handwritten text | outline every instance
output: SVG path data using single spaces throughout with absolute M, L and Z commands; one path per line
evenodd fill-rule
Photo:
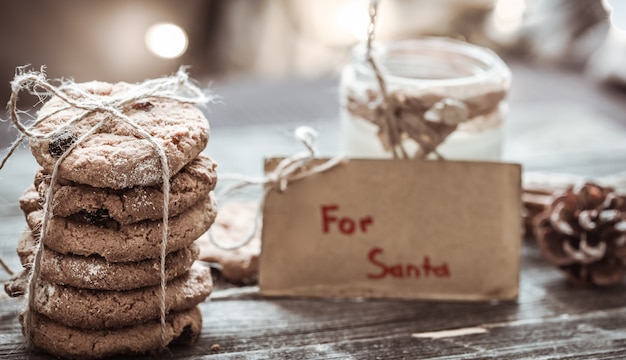
M 445 262 L 440 265 L 436 266 L 432 264 L 428 256 L 424 256 L 420 264 L 413 264 L 409 263 L 405 264 L 398 263 L 389 265 L 384 262 L 381 258 L 384 250 L 376 246 L 368 253 L 368 262 L 378 268 L 378 273 L 368 273 L 367 277 L 371 279 L 382 279 L 386 277 L 401 278 L 418 278 L 422 277 L 449 278 L 451 275 L 448 266 Z

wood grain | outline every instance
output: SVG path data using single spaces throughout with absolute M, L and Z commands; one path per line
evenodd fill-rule
M 482 358 L 486 359 L 567 358 L 618 358 L 626 355 L 626 286 L 607 289 L 583 288 L 567 285 L 557 271 L 543 261 L 534 245 L 526 242 L 524 249 L 521 297 L 515 302 L 474 303 L 383 300 L 366 300 L 263 298 L 252 288 L 216 290 L 215 299 L 201 304 L 204 317 L 203 332 L 197 343 L 190 347 L 176 347 L 172 349 L 172 359 L 183 359 L 209 355 L 213 358 L 322 359 L 430 358 L 437 359 L 451 359 Z M 23 303 L 15 299 L 2 299 L 0 303 L 0 354 L 3 359 L 48 359 L 45 355 L 26 352 L 16 315 Z M 487 333 L 436 339 L 412 338 L 413 333 L 455 329 L 475 326 L 484 327 Z M 210 349 L 213 344 L 220 344 L 219 354 Z

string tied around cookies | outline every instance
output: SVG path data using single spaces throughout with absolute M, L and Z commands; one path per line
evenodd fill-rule
M 231 245 L 226 245 L 219 242 L 213 237 L 211 228 L 207 234 L 209 239 L 213 245 L 223 250 L 234 250 L 244 246 L 252 240 L 257 232 L 262 222 L 263 210 L 265 199 L 271 191 L 276 190 L 283 192 L 287 190 L 289 184 L 330 170 L 348 161 L 346 157 L 340 154 L 316 164 L 318 160 L 315 142 L 318 135 L 315 130 L 307 126 L 300 126 L 294 132 L 294 137 L 304 146 L 306 150 L 280 160 L 275 168 L 261 177 L 254 177 L 237 174 L 225 174 L 220 177 L 221 181 L 235 181 L 230 185 L 225 187 L 217 193 L 217 201 L 250 186 L 260 185 L 265 187 L 263 194 L 258 202 L 254 221 L 250 230 L 241 240 Z
M 133 86 L 126 92 L 119 94 L 111 94 L 104 96 L 88 92 L 72 81 L 68 80 L 58 80 L 59 84 L 54 86 L 47 78 L 43 67 L 40 71 L 27 70 L 23 67 L 17 69 L 11 85 L 12 92 L 8 106 L 10 117 L 20 134 L 0 163 L 1 170 L 7 161 L 25 139 L 52 139 L 62 135 L 96 111 L 108 114 L 86 131 L 75 138 L 70 145 L 59 153 L 54 165 L 49 186 L 44 196 L 43 214 L 38 242 L 34 250 L 34 258 L 29 275 L 26 294 L 27 304 L 24 313 L 24 332 L 28 342 L 32 342 L 33 318 L 29 313 L 35 309 L 37 284 L 40 274 L 47 227 L 53 215 L 52 208 L 55 186 L 59 178 L 59 166 L 73 150 L 109 122 L 120 121 L 131 127 L 139 137 L 147 141 L 154 149 L 160 162 L 163 198 L 162 238 L 160 245 L 160 321 L 161 325 L 160 340 L 163 348 L 166 344 L 166 293 L 165 260 L 169 228 L 168 221 L 169 215 L 170 169 L 164 148 L 151 134 L 122 112 L 123 107 L 148 98 L 166 99 L 194 105 L 204 105 L 215 99 L 213 96 L 203 91 L 190 79 L 186 68 L 182 67 L 172 76 L 148 80 Z M 41 101 L 45 97 L 54 96 L 60 99 L 65 105 L 40 117 L 29 125 L 22 120 L 22 111 L 18 109 L 18 95 L 23 91 L 38 97 Z M 64 124 L 46 133 L 34 131 L 34 126 L 47 121 L 56 114 L 69 109 L 83 110 Z

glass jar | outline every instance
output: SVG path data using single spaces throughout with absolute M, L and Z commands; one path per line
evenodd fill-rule
M 461 112 L 467 117 L 453 129 L 435 149 L 444 159 L 497 161 L 501 159 L 503 119 L 507 104 L 506 97 L 511 81 L 511 71 L 498 56 L 490 50 L 463 42 L 444 38 L 424 38 L 376 44 L 371 51 L 385 81 L 387 95 L 405 105 L 391 109 L 394 115 L 391 121 L 414 121 L 416 116 L 428 126 L 428 113 L 433 111 L 436 102 L 462 104 Z M 373 69 L 367 60 L 365 43 L 353 48 L 351 63 L 344 68 L 341 80 L 340 148 L 348 157 L 361 158 L 390 158 L 394 154 L 380 141 L 386 134 L 379 134 L 379 128 L 372 117 L 380 116 L 381 111 L 375 112 L 381 104 L 380 88 Z M 411 158 L 417 154 L 420 146 L 417 140 L 402 131 L 401 125 L 399 132 L 401 145 Z

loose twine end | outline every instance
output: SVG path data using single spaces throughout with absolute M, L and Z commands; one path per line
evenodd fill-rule
M 32 314 L 36 308 L 35 295 L 40 274 L 47 227 L 53 215 L 52 208 L 55 185 L 59 178 L 59 166 L 72 151 L 106 123 L 112 121 L 121 121 L 132 127 L 143 139 L 147 140 L 156 151 L 162 169 L 163 219 L 160 261 L 160 343 L 164 349 L 167 345 L 166 320 L 167 311 L 166 296 L 165 260 L 167 252 L 170 182 L 170 170 L 167 157 L 163 148 L 149 133 L 122 112 L 124 106 L 148 97 L 168 99 L 183 103 L 193 104 L 197 106 L 206 104 L 213 101 L 215 97 L 199 88 L 189 77 L 186 67 L 181 67 L 173 76 L 147 80 L 132 87 L 128 91 L 121 94 L 103 96 L 89 93 L 72 81 L 62 79 L 57 87 L 46 78 L 44 67 L 39 71 L 32 71 L 20 66 L 17 70 L 11 85 L 12 91 L 8 107 L 12 122 L 20 132 L 18 139 L 13 143 L 0 163 L 0 170 L 24 139 L 49 139 L 82 121 L 94 112 L 102 112 L 110 114 L 78 137 L 76 141 L 63 152 L 56 162 L 52 173 L 49 187 L 45 195 L 43 207 L 43 215 L 38 242 L 34 250 L 34 260 L 28 278 L 28 284 L 26 293 L 27 303 L 24 313 L 24 331 L 28 344 L 32 345 L 35 326 Z M 17 104 L 19 95 L 23 90 L 41 99 L 45 96 L 57 96 L 66 105 L 51 113 L 42 115 L 30 125 L 26 125 L 20 116 Z M 33 130 L 38 124 L 48 121 L 52 116 L 70 108 L 84 110 L 66 123 L 47 133 L 41 133 Z M 78 98 L 70 94 L 79 94 Z
M 0 259 L 0 265 L 7 274 L 12 277 L 15 273 L 12 270 L 5 262 L 1 257 Z

